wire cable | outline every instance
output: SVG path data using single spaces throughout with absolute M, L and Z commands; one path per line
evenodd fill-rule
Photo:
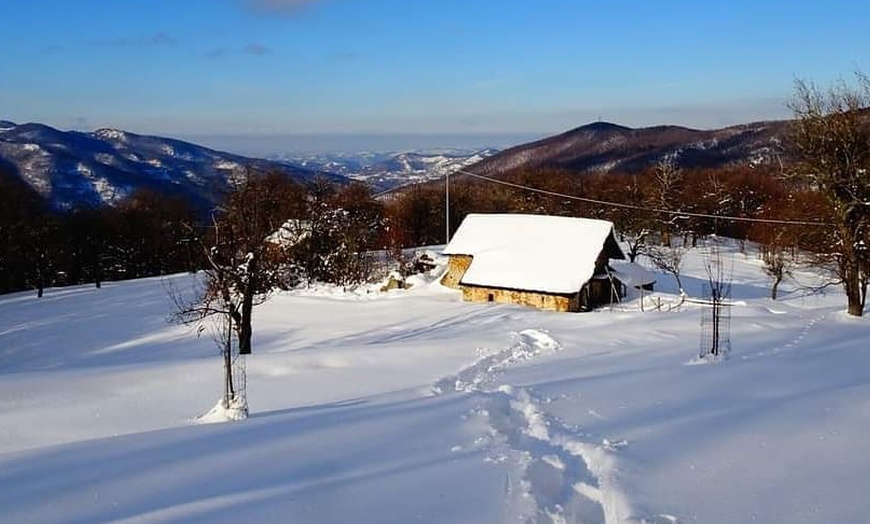
M 576 196 L 522 185 L 481 175 L 460 169 L 453 172 L 496 184 L 550 196 L 600 205 L 683 217 L 708 218 L 732 221 L 762 223 L 784 225 L 819 226 L 833 227 L 834 223 L 775 219 L 770 219 L 724 215 L 719 215 L 662 209 L 608 201 Z

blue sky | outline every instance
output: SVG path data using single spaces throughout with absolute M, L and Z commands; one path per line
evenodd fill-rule
M 438 135 L 553 134 L 600 118 L 626 125 L 678 124 L 704 128 L 789 115 L 785 105 L 796 76 L 825 84 L 858 68 L 870 69 L 869 3 L 852 0 L 807 1 L 565 0 L 49 0 L 4 0 L 0 25 L 0 119 L 43 122 L 62 128 L 92 129 L 107 126 L 162 135 Z

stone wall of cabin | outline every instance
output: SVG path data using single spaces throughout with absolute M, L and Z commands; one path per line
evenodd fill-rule
M 563 312 L 575 312 L 580 311 L 580 294 L 568 295 L 556 295 L 543 293 L 473 286 L 461 286 L 464 300 L 474 302 L 490 302 L 521 305 L 545 310 Z
M 441 284 L 452 289 L 461 289 L 464 301 L 479 302 L 490 302 L 506 304 L 515 304 L 545 310 L 563 312 L 576 312 L 589 309 L 608 304 L 624 295 L 624 286 L 618 283 L 617 292 L 613 293 L 610 281 L 593 279 L 578 293 L 570 295 L 564 295 L 476 286 L 460 285 L 461 280 L 472 263 L 473 257 L 469 255 L 450 255 L 447 270 L 441 280 Z
M 473 257 L 468 255 L 450 255 L 447 271 L 441 280 L 441 284 L 452 289 L 460 289 L 459 283 L 467 270 L 471 264 Z

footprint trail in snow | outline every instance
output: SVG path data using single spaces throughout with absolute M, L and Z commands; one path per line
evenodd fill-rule
M 472 364 L 462 369 L 458 374 L 445 377 L 436 382 L 432 389 L 433 393 L 438 394 L 455 391 L 464 392 L 481 392 L 489 388 L 497 379 L 500 371 L 513 364 L 521 361 L 530 360 L 544 352 L 555 352 L 561 350 L 561 345 L 548 334 L 542 330 L 528 329 L 515 334 L 517 342 L 510 347 L 494 353 L 482 356 Z
M 592 523 L 644 522 L 632 518 L 629 504 L 617 485 L 612 446 L 590 443 L 582 440 L 583 435 L 548 414 L 542 407 L 545 403 L 527 389 L 498 383 L 502 372 L 512 364 L 561 350 L 561 343 L 542 330 L 528 329 L 515 334 L 516 342 L 506 349 L 481 356 L 478 360 L 455 375 L 444 377 L 432 387 L 435 394 L 454 392 L 474 393 L 481 396 L 482 402 L 473 415 L 482 417 L 490 433 L 477 441 L 489 447 L 489 461 L 507 464 L 505 521 L 523 522 L 531 524 Z

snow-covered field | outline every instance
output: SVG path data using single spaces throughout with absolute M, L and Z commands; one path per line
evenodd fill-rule
M 549 522 L 856 523 L 870 522 L 870 321 L 846 316 L 840 291 L 809 295 L 789 280 L 778 302 L 768 300 L 768 284 L 754 255 L 733 254 L 732 352 L 728 361 L 698 365 L 700 304 L 685 304 L 679 310 L 641 312 L 637 297 L 613 308 L 586 314 L 551 313 L 504 305 L 468 304 L 430 279 L 405 292 L 347 294 L 318 289 L 280 294 L 255 311 L 255 353 L 248 358 L 248 394 L 252 417 L 243 422 L 197 426 L 193 419 L 213 406 L 221 394 L 221 362 L 210 338 L 165 322 L 171 308 L 163 278 L 109 284 L 98 290 L 87 287 L 50 290 L 41 301 L 28 294 L 0 296 L 0 522 L 132 522 L 461 523 Z M 704 275 L 702 257 L 695 251 L 687 257 L 684 282 L 690 295 L 698 296 Z M 666 303 L 676 299 L 670 278 L 662 275 L 658 294 Z M 176 288 L 190 284 L 190 275 L 168 278 Z

